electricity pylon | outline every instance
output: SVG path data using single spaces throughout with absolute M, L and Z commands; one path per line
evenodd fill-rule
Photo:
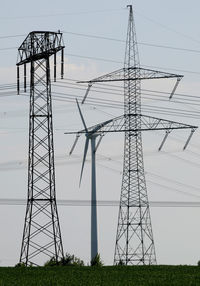
M 134 120 L 136 114 L 125 114 L 121 116 L 111 119 L 96 125 L 88 128 L 85 123 L 83 116 L 80 109 L 79 104 L 78 106 L 79 112 L 84 126 L 83 130 L 76 132 L 67 132 L 64 134 L 76 134 L 76 138 L 74 143 L 70 151 L 71 155 L 78 141 L 79 137 L 83 134 L 85 134 L 86 138 L 82 166 L 81 170 L 80 183 L 82 178 L 83 170 L 86 158 L 89 143 L 89 139 L 91 142 L 91 203 L 91 261 L 98 253 L 98 237 L 97 216 L 96 183 L 96 151 L 103 137 L 106 133 L 121 132 L 135 132 L 135 127 L 131 128 L 127 130 L 127 120 Z M 194 132 L 197 127 L 172 121 L 157 118 L 143 115 L 140 115 L 140 126 L 137 132 L 152 130 L 156 130 L 158 131 L 165 130 L 168 135 L 172 130 L 183 129 L 190 129 L 191 132 L 183 148 L 185 150 Z M 132 201 L 129 206 L 131 208 L 138 208 L 138 204 L 137 201 Z M 140 208 L 147 208 L 146 201 L 142 199 Z M 163 146 L 164 142 L 166 142 L 166 134 L 159 148 L 159 151 Z M 99 140 L 96 145 L 96 138 L 100 136 Z M 121 198 L 120 206 L 124 203 Z M 149 202 L 148 205 L 149 208 Z
M 36 265 L 44 263 L 45 259 L 54 258 L 56 262 L 64 257 L 59 220 L 56 202 L 55 179 L 54 151 L 53 136 L 52 108 L 51 89 L 50 66 L 50 56 L 54 54 L 54 81 L 56 77 L 56 53 L 60 50 L 62 55 L 61 66 L 61 78 L 63 78 L 63 72 L 64 46 L 62 37 L 62 33 L 58 32 L 40 31 L 32 31 L 26 38 L 18 49 L 17 76 L 18 74 L 18 94 L 19 92 L 19 66 L 24 64 L 24 87 L 26 90 L 26 65 L 30 62 L 30 104 L 29 127 L 29 143 L 28 166 L 28 195 L 23 235 L 20 258 L 20 263 L 24 263 L 26 266 L 31 265 Z
M 157 126 L 162 125 L 162 130 L 166 130 L 166 134 L 159 149 L 161 149 L 171 129 L 166 126 L 172 121 L 141 115 L 141 80 L 176 78 L 176 83 L 171 93 L 170 98 L 173 96 L 180 81 L 183 76 L 160 71 L 142 68 L 140 67 L 133 13 L 132 6 L 129 4 L 129 15 L 127 36 L 124 68 L 118 70 L 88 81 L 82 81 L 79 83 L 88 83 L 88 87 L 82 102 L 84 103 L 92 86 L 96 83 L 113 82 L 124 82 L 124 126 L 125 138 L 123 170 L 123 174 L 121 192 L 115 250 L 114 260 L 114 264 L 123 264 L 128 265 L 139 264 L 156 264 L 156 258 L 154 242 L 151 222 L 149 204 L 146 185 L 143 160 L 142 139 L 142 131 L 147 130 L 160 130 Z M 185 146 L 187 145 L 194 131 L 195 127 L 193 127 Z M 142 127 L 143 123 L 146 127 L 144 130 Z

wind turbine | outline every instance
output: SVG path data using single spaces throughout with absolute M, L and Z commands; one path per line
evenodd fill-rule
M 84 127 L 84 131 L 86 138 L 83 158 L 81 170 L 79 186 L 80 186 L 82 178 L 85 162 L 89 145 L 89 140 L 91 143 L 91 261 L 98 253 L 98 239 L 97 218 L 97 210 L 96 189 L 96 152 L 99 145 L 103 136 L 102 134 L 95 133 L 95 128 L 92 130 L 88 131 L 84 118 L 82 113 L 77 98 L 76 101 L 80 116 Z M 77 136 L 73 145 L 71 149 L 70 154 L 71 155 L 74 149 L 80 135 L 78 133 Z M 96 145 L 96 139 L 99 135 L 101 137 Z

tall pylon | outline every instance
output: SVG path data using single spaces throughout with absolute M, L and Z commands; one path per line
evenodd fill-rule
M 19 92 L 19 66 L 24 64 L 24 90 L 26 87 L 26 65 L 30 63 L 30 103 L 29 126 L 29 143 L 28 166 L 28 194 L 26 211 L 20 258 L 20 263 L 24 263 L 26 266 L 31 265 L 40 265 L 48 259 L 53 257 L 56 262 L 64 257 L 59 220 L 56 202 L 55 177 L 54 152 L 52 111 L 51 87 L 50 68 L 50 56 L 54 54 L 54 81 L 56 77 L 56 70 L 55 66 L 56 60 L 56 53 L 60 50 L 62 55 L 61 66 L 61 79 L 63 75 L 64 46 L 62 37 L 62 33 L 58 32 L 40 31 L 34 31 L 29 34 L 21 45 L 18 50 L 18 60 L 17 64 L 18 76 L 18 94 Z
M 137 80 L 128 80 L 124 81 L 124 114 L 135 114 L 135 117 L 131 119 L 131 116 L 126 122 L 126 129 L 129 130 L 131 126 L 135 131 L 125 131 L 124 152 L 123 173 L 121 191 L 116 240 L 114 263 L 131 264 L 156 264 L 156 256 L 151 222 L 150 211 L 145 178 L 143 158 L 142 137 L 142 132 L 138 131 L 141 127 L 141 81 L 139 80 L 140 76 L 140 64 L 137 43 L 135 26 L 133 16 L 132 6 L 128 5 L 130 10 L 129 15 L 127 35 L 125 55 L 124 66 L 124 78 L 134 77 Z
M 128 5 L 129 11 L 129 15 L 127 35 L 125 55 L 124 68 L 115 71 L 88 81 L 81 81 L 78 83 L 88 83 L 88 87 L 81 103 L 84 103 L 92 86 L 96 83 L 124 82 L 124 121 L 125 131 L 124 152 L 123 171 L 118 221 L 114 259 L 114 264 L 137 265 L 147 265 L 156 264 L 156 256 L 153 235 L 148 197 L 144 171 L 142 141 L 142 131 L 153 130 L 165 130 L 166 133 L 159 149 L 160 151 L 164 143 L 171 130 L 173 129 L 171 123 L 175 124 L 175 122 L 144 115 L 141 114 L 141 81 L 144 80 L 175 78 L 176 82 L 169 98 L 173 96 L 180 81 L 183 76 L 166 72 L 142 68 L 140 66 L 133 12 L 132 5 Z M 184 148 L 186 147 L 196 127 L 191 126 L 191 133 L 186 143 Z M 180 124 L 178 129 L 182 129 L 184 125 Z M 170 127 L 167 127 L 169 123 Z

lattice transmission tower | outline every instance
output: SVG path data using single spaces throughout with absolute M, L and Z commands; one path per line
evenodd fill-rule
M 30 103 L 29 126 L 29 143 L 28 166 L 28 195 L 23 235 L 20 258 L 20 263 L 24 263 L 26 266 L 31 265 L 37 265 L 44 263 L 45 259 L 54 257 L 56 261 L 63 258 L 63 247 L 56 201 L 55 180 L 54 150 L 52 112 L 51 86 L 50 69 L 50 57 L 54 54 L 54 80 L 56 80 L 56 56 L 57 52 L 61 51 L 61 78 L 63 78 L 64 47 L 62 33 L 58 32 L 40 31 L 32 31 L 26 38 L 18 49 L 17 75 L 18 91 L 19 94 L 19 66 L 24 65 L 24 89 L 26 92 L 26 65 L 30 64 Z
M 125 56 L 124 67 L 118 70 L 88 81 L 80 81 L 80 83 L 88 83 L 88 87 L 82 103 L 84 103 L 92 86 L 96 83 L 124 82 L 124 106 L 123 125 L 125 134 L 124 149 L 123 174 L 122 182 L 117 231 L 115 249 L 114 264 L 136 265 L 156 264 L 156 256 L 152 229 L 149 204 L 144 171 L 142 140 L 142 131 L 155 130 L 165 130 L 166 133 L 159 149 L 161 149 L 169 133 L 174 129 L 189 128 L 182 124 L 167 120 L 156 118 L 141 114 L 141 81 L 144 80 L 175 78 L 176 82 L 174 87 L 171 93 L 170 98 L 172 97 L 180 81 L 183 76 L 150 69 L 141 68 L 140 66 L 135 27 L 133 16 L 133 12 L 132 5 L 128 5 L 129 11 L 129 15 Z M 186 143 L 184 148 L 186 147 L 196 127 L 190 125 L 191 133 Z M 178 123 L 178 128 L 173 127 Z M 120 130 L 121 126 L 119 123 L 118 127 Z M 116 125 L 118 120 L 114 120 Z

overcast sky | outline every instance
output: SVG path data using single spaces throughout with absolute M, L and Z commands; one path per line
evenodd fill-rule
M 82 126 L 73 98 L 83 96 L 85 86 L 78 89 L 74 82 L 80 79 L 87 80 L 121 68 L 123 64 L 128 16 L 127 4 L 133 4 L 141 64 L 142 66 L 185 75 L 171 103 L 168 94 L 175 82 L 171 80 L 154 81 L 143 84 L 143 113 L 199 126 L 200 119 L 198 115 L 200 108 L 199 92 L 200 88 L 200 73 L 199 66 L 200 44 L 199 17 L 200 3 L 196 0 L 143 1 L 139 0 L 131 1 L 88 1 L 37 1 L 33 2 L 21 1 L 3 1 L 0 12 L 0 64 L 0 85 L 16 83 L 16 73 L 17 49 L 30 31 L 39 30 L 62 31 L 65 44 L 65 79 L 52 85 L 54 117 L 54 136 L 55 146 L 57 199 L 62 200 L 90 200 L 90 151 L 85 168 L 81 188 L 79 188 L 79 178 L 85 137 L 81 137 L 72 157 L 68 156 L 74 137 L 66 135 L 63 132 L 81 130 Z M 182 148 L 188 135 L 188 131 L 176 131 L 171 134 L 161 153 L 157 151 L 164 134 L 160 132 L 149 132 L 143 135 L 144 158 L 149 201 L 196 202 L 200 201 L 200 185 L 199 167 L 200 151 L 199 147 L 200 131 L 196 132 L 187 150 L 183 152 Z M 27 191 L 28 114 L 29 94 L 17 96 L 13 89 L 0 89 L 0 155 L 0 203 L 2 198 L 17 199 L 26 199 Z M 200 209 L 192 207 L 152 207 L 151 216 L 158 264 L 196 264 L 200 257 L 199 241 L 200 237 L 199 221 Z M 123 135 L 112 134 L 104 138 L 97 152 L 97 196 L 99 200 L 119 200 L 121 183 L 123 152 Z M 63 242 L 65 251 L 76 255 L 88 263 L 90 258 L 90 208 L 86 206 L 58 206 Z M 25 211 L 25 206 L 4 205 L 0 204 L 1 241 L 0 246 L 0 265 L 15 265 L 19 259 Z M 101 206 L 98 210 L 99 240 L 99 251 L 105 264 L 113 264 L 115 240 L 117 225 L 118 207 L 114 206 L 109 207 Z M 90 100 L 81 108 L 88 126 L 98 123 L 123 113 L 123 109 L 91 104 Z M 91 92 L 90 98 L 95 100 L 112 100 L 123 104 L 123 91 L 116 87 L 112 87 L 108 94 L 101 88 Z M 62 98 L 58 98 L 58 93 L 62 93 Z

